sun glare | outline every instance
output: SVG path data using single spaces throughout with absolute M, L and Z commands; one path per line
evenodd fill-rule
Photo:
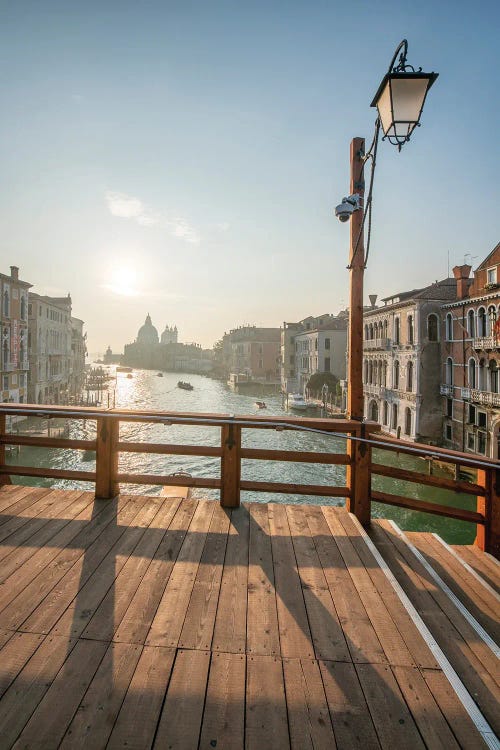
M 111 272 L 109 289 L 116 294 L 124 296 L 135 296 L 139 294 L 139 291 L 137 287 L 137 274 L 133 269 L 125 267 L 119 267 L 121 268 L 116 268 Z

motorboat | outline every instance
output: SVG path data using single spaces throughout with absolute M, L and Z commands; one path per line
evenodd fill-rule
M 157 375 L 157 377 L 163 377 L 163 373 L 162 372 L 158 372 Z
M 288 394 L 287 399 L 287 404 L 289 409 L 304 411 L 308 408 L 308 405 L 304 398 L 302 394 L 298 393 L 293 394 Z
M 182 381 L 178 381 L 177 386 L 177 387 L 186 390 L 191 391 L 195 388 L 188 382 Z
M 267 407 L 266 403 L 262 401 L 255 401 L 255 405 L 260 409 L 266 409 Z

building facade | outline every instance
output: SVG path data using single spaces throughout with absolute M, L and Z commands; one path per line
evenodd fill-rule
M 160 340 L 157 330 L 148 314 L 144 323 L 139 330 L 135 341 L 124 346 L 123 364 L 134 367 L 172 371 L 202 373 L 211 372 L 213 364 L 213 355 L 211 350 L 206 350 L 196 343 L 179 343 L 177 327 L 166 327 Z
M 87 335 L 83 330 L 84 325 L 84 321 L 71 316 L 71 359 L 69 389 L 69 397 L 70 402 L 79 403 L 84 385 L 85 377 L 85 361 L 87 353 L 86 343 Z
M 29 368 L 28 345 L 28 297 L 31 284 L 20 279 L 18 266 L 10 266 L 10 275 L 0 274 L 0 297 L 1 301 L 0 322 L 1 340 L 0 363 L 0 384 L 1 398 L 3 402 L 19 403 L 28 402 L 28 374 Z
M 231 374 L 242 374 L 252 380 L 270 382 L 278 382 L 280 374 L 280 328 L 268 328 L 253 326 L 242 326 L 224 334 L 221 343 L 222 374 L 227 378 Z
M 331 373 L 340 380 L 345 378 L 347 341 L 348 313 L 345 311 L 336 316 L 328 314 L 315 317 L 310 316 L 296 323 L 284 322 L 281 330 L 280 365 L 281 388 L 284 393 L 304 392 L 310 377 L 316 373 Z
M 71 392 L 72 356 L 72 342 L 73 338 L 71 316 L 72 304 L 70 294 L 66 297 L 52 297 L 29 293 L 29 361 L 30 365 L 28 391 L 30 403 L 52 404 L 69 403 Z
M 382 306 L 372 308 L 364 312 L 363 376 L 364 410 L 366 418 L 380 423 L 384 432 L 406 440 L 436 444 L 441 441 L 442 419 L 440 388 L 441 359 L 440 346 L 440 319 L 442 303 L 456 298 L 456 285 L 453 279 L 446 279 L 424 288 L 400 293 L 384 299 Z
M 500 457 L 500 242 L 474 272 L 473 278 L 469 278 L 471 270 L 469 265 L 458 266 L 453 269 L 457 288 L 457 301 L 443 306 L 441 331 L 443 346 L 441 389 L 443 421 L 443 443 L 447 447 L 496 459 Z

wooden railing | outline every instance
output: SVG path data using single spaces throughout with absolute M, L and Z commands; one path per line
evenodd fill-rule
M 369 525 L 372 501 L 470 522 L 477 526 L 476 545 L 500 557 L 500 462 L 482 459 L 473 455 L 389 438 L 379 434 L 379 425 L 347 420 L 225 415 L 96 409 L 85 407 L 72 407 L 0 404 L 0 484 L 10 482 L 12 476 L 44 477 L 95 483 L 95 498 L 110 499 L 119 493 L 121 484 L 172 485 L 219 490 L 221 506 L 230 508 L 239 506 L 241 491 L 250 491 L 346 498 L 346 507 L 365 525 Z M 346 465 L 346 483 L 340 486 L 245 480 L 241 478 L 241 459 L 338 465 Z M 203 477 L 123 472 L 119 470 L 119 453 L 178 455 L 220 458 L 220 477 Z M 242 445 L 242 429 L 249 430 L 298 430 L 343 438 L 346 442 L 346 452 L 324 452 L 249 448 Z M 216 427 L 220 430 L 220 445 L 194 445 L 127 441 L 120 437 L 120 424 L 134 422 Z M 6 445 L 11 445 L 96 451 L 96 471 L 32 467 L 6 463 Z M 96 439 L 86 440 L 16 434 L 6 430 L 7 415 L 88 420 L 96 421 Z M 372 489 L 372 475 L 476 496 L 476 510 L 470 510 Z M 437 461 L 456 468 L 456 478 L 410 470 L 375 462 L 372 457 L 373 449 L 395 453 L 405 453 L 428 459 L 429 463 Z M 477 472 L 476 482 L 458 478 L 460 466 Z

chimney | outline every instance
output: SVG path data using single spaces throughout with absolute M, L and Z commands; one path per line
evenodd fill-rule
M 16 266 L 10 266 L 11 276 L 12 279 L 17 281 L 19 278 L 19 268 Z
M 472 269 L 470 265 L 463 265 L 461 266 L 455 266 L 453 269 L 453 273 L 456 281 L 457 287 L 457 299 L 462 300 L 468 296 L 469 280 L 470 273 Z
M 374 294 L 370 294 L 369 297 L 370 303 L 372 308 L 375 308 L 378 295 Z

